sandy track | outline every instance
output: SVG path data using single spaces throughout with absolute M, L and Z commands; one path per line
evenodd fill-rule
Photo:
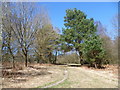
M 42 88 L 50 88 L 54 86 L 59 85 L 59 84 L 64 82 L 68 77 L 68 71 L 66 70 L 64 71 L 64 75 L 63 79 L 57 82 L 44 87 Z
M 68 79 L 64 82 L 63 83 L 53 87 L 54 88 L 117 88 L 118 86 L 118 79 L 113 77 L 115 75 L 112 75 L 109 73 L 103 71 L 99 72 L 101 71 L 95 71 L 79 67 L 68 67 Z
M 39 87 L 44 88 L 42 87 L 47 88 L 51 88 L 49 87 L 54 88 L 117 88 L 118 86 L 118 79 L 113 77 L 116 77 L 116 75 L 109 73 L 105 71 L 98 71 L 87 69 L 80 67 L 69 67 L 53 65 L 54 66 L 47 66 L 48 70 L 47 68 L 47 71 L 52 74 L 34 76 L 34 77 L 32 76 L 27 78 L 27 81 L 23 82 L 15 83 L 11 81 L 9 80 L 11 79 L 5 79 L 3 80 L 4 84 L 3 87 L 6 88 L 32 88 Z M 64 71 L 66 71 L 67 69 L 67 74 L 64 73 Z M 53 81 L 58 81 L 56 82 Z M 50 82 L 54 82 L 54 83 L 53 83 Z M 48 83 L 52 83 L 51 84 L 50 84 Z

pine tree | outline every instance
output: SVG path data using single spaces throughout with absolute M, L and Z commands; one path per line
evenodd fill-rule
M 83 44 L 82 47 L 84 48 L 82 48 L 84 59 L 85 59 L 87 63 L 89 63 L 90 66 L 95 66 L 95 68 L 100 68 L 103 61 L 104 60 L 105 52 L 104 48 L 102 46 L 102 40 L 98 35 L 94 34 L 93 33 L 90 37 L 85 39 Z
M 64 23 L 65 28 L 63 28 L 63 34 L 61 36 L 61 41 L 65 42 L 64 43 L 63 45 L 69 47 L 69 49 L 75 49 L 79 54 L 80 60 L 80 64 L 83 58 L 82 57 L 83 54 L 82 51 L 82 46 L 84 39 L 90 36 L 91 34 L 96 32 L 96 26 L 94 24 L 94 20 L 92 18 L 88 19 L 87 20 L 87 15 L 86 15 L 81 11 L 76 9 L 76 8 L 74 9 L 70 9 L 66 10 L 66 15 L 64 18 L 65 25 Z M 69 51 L 71 50 L 69 50 L 67 50 Z

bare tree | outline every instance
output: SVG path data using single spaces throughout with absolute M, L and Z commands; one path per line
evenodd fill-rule
M 100 21 L 98 22 L 96 22 L 98 26 L 97 29 L 97 34 L 102 38 L 103 42 L 103 46 L 106 53 L 105 57 L 106 61 L 105 59 L 106 63 L 114 64 L 117 63 L 118 55 L 117 49 L 118 45 L 118 38 L 117 38 L 114 40 L 113 40 L 109 37 L 106 29 L 105 26 L 102 25 Z M 116 29 L 117 25 L 117 20 L 115 16 L 112 23 L 112 24 L 114 27 L 114 31 L 118 31 L 116 30 L 117 28 Z
M 37 55 L 45 61 L 46 59 L 46 55 L 49 59 L 49 61 L 51 60 L 57 34 L 53 28 L 53 27 L 48 16 L 48 14 L 45 10 L 45 9 L 40 7 L 39 9 L 36 8 L 36 4 L 34 3 L 5 3 L 4 8 L 5 11 L 4 12 L 3 25 L 4 26 L 3 33 L 4 38 L 3 43 L 5 43 L 7 42 L 7 47 L 13 58 L 13 62 L 14 60 L 14 53 L 15 45 L 17 49 L 17 50 L 15 50 L 17 54 L 18 50 L 24 57 L 25 61 L 25 66 L 27 66 L 28 62 L 28 56 L 34 53 L 32 52 L 35 51 Z M 10 7 L 6 6 L 9 5 L 10 5 Z M 4 46 L 3 46 L 3 48 L 6 47 Z M 5 51 L 4 49 L 2 50 Z M 7 35 L 7 39 L 6 37 Z M 2 44 L 4 45 L 6 44 Z
M 118 15 L 116 15 L 112 18 L 111 22 L 113 27 L 116 32 L 118 32 Z
M 118 24 L 119 23 L 119 19 L 117 13 L 112 19 L 113 32 L 114 31 L 116 33 L 115 38 L 113 45 L 113 49 L 112 47 L 113 51 L 113 53 L 112 53 L 114 57 L 114 62 L 113 63 L 117 64 L 118 62 L 118 58 L 119 54 L 118 56 L 119 52 L 119 46 L 120 46 L 118 42 L 120 41 L 120 33 L 119 35 L 120 28 Z
M 17 43 L 18 48 L 19 46 L 19 52 L 20 50 L 25 59 L 25 66 L 27 66 L 28 60 L 28 53 L 31 49 L 31 45 L 32 45 L 35 38 L 36 37 L 34 37 L 38 29 L 39 26 L 40 28 L 40 18 L 39 20 L 40 15 L 38 18 L 39 13 L 38 9 L 34 6 L 36 6 L 35 3 L 27 3 L 23 2 L 25 3 L 9 3 L 13 6 L 12 7 L 10 10 L 9 8 L 5 6 L 9 11 L 11 13 L 7 15 L 9 15 L 10 22 L 8 22 L 6 23 L 10 26 L 5 26 L 7 27 L 7 29 L 4 29 L 8 32 L 10 32 L 6 35 L 12 36 L 10 35 L 12 31 L 15 39 L 15 43 Z M 11 39 L 7 40 L 10 41 L 10 40 Z M 8 31 L 10 30 L 11 32 Z M 9 27 L 9 30 L 8 28 Z
M 11 26 L 12 20 L 11 11 L 12 7 L 10 3 L 3 3 L 2 8 L 2 25 L 1 23 L 2 29 L 2 48 L 3 54 L 2 52 L 3 56 L 5 53 L 10 53 L 10 54 L 12 58 L 12 62 L 13 68 L 15 68 L 15 64 L 14 59 L 15 59 L 14 55 L 14 51 L 15 47 L 14 45 L 15 41 L 14 43 L 14 37 L 13 32 L 11 27 L 13 26 Z
M 13 31 L 18 41 L 18 42 L 20 45 L 23 56 L 24 54 L 25 62 L 25 66 L 27 66 L 28 60 L 28 53 L 30 49 L 30 47 L 33 43 L 33 40 L 36 38 L 34 37 L 37 31 L 40 24 L 39 19 L 37 16 L 39 14 L 36 12 L 36 9 L 34 3 L 20 3 L 17 5 L 15 6 L 18 7 L 15 12 L 17 13 L 15 13 L 17 17 L 16 19 L 15 17 L 15 23 L 13 23 L 14 28 Z M 36 18 L 37 17 L 37 20 Z

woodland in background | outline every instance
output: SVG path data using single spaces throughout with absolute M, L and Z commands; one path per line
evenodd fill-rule
M 120 40 L 119 36 L 115 36 L 115 40 L 111 40 L 111 39 L 107 34 L 105 26 L 102 25 L 100 21 L 96 21 L 95 22 L 93 18 L 88 19 L 86 15 L 81 11 L 76 9 L 70 9 L 66 10 L 66 16 L 64 17 L 65 27 L 63 30 L 62 34 L 59 34 L 59 29 L 54 27 L 52 25 L 47 12 L 45 8 L 39 7 L 34 3 L 3 3 L 2 6 L 2 25 L 1 23 L 2 31 L 2 37 L 1 41 L 2 45 L 1 49 L 2 63 L 6 62 L 10 62 L 13 68 L 17 67 L 16 64 L 18 62 L 24 62 L 26 67 L 27 67 L 29 63 L 43 63 L 62 64 L 73 63 L 88 64 L 97 68 L 102 66 L 104 64 L 117 64 L 118 62 L 118 41 Z M 114 31 L 117 33 L 118 26 L 117 23 L 117 16 L 115 16 L 115 17 L 111 23 L 114 27 Z

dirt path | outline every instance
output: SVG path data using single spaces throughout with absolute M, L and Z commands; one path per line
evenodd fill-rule
M 87 70 L 83 68 L 79 67 L 68 67 L 68 79 L 66 80 L 62 83 L 56 86 L 51 87 L 54 88 L 117 88 L 118 86 L 118 79 L 113 77 L 115 75 L 112 75 L 109 73 L 102 71 L 101 72 L 99 71 Z
M 104 71 L 99 71 L 84 68 L 80 67 L 72 67 L 64 66 L 55 65 L 51 66 L 39 66 L 39 69 L 37 65 L 37 69 L 33 68 L 28 68 L 30 75 L 29 77 L 29 75 L 22 77 L 18 77 L 13 79 L 11 78 L 5 79 L 4 77 L 3 84 L 4 84 L 3 87 L 6 88 L 38 88 L 117 88 L 118 86 L 118 78 L 114 78 L 118 75 L 113 74 L 103 70 Z M 41 71 L 47 72 L 49 74 L 41 75 L 40 75 Z M 17 81 L 16 83 L 16 80 L 19 80 L 24 79 L 24 77 L 26 81 Z M 45 70 L 41 69 L 43 68 L 47 68 Z M 33 75 L 36 74 L 35 76 Z
M 42 88 L 50 88 L 54 86 L 59 85 L 59 84 L 64 82 L 68 77 L 68 71 L 66 70 L 64 71 L 64 75 L 63 79 L 57 82 L 44 87 Z

